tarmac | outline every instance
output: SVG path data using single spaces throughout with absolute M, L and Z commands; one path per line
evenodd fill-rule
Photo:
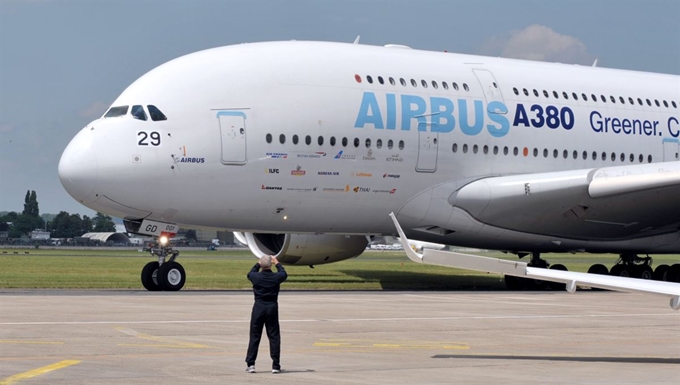
M 671 310 L 666 298 L 652 295 L 583 291 L 572 294 L 557 292 L 319 292 L 282 291 L 279 301 L 282 336 L 282 374 L 272 374 L 267 339 L 263 337 L 255 374 L 246 373 L 244 358 L 248 340 L 248 322 L 254 296 L 248 292 L 218 291 L 147 292 L 143 291 L 0 290 L 0 384 L 297 384 L 680 384 L 680 312 Z

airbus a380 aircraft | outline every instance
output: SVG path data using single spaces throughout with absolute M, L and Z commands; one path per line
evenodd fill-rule
M 539 255 L 548 252 L 619 253 L 622 261 L 611 268 L 611 275 L 679 281 L 680 264 L 651 268 L 649 261 L 638 254 L 680 253 L 680 164 L 678 160 L 680 129 L 680 82 L 679 76 L 414 50 L 397 44 L 381 47 L 352 44 L 292 41 L 235 45 L 202 51 L 175 59 L 150 71 L 127 88 L 104 115 L 81 130 L 64 151 L 59 166 L 60 180 L 70 195 L 89 208 L 123 218 L 129 231 L 162 237 L 154 252 L 160 261 L 147 264 L 141 278 L 148 290 L 180 290 L 186 276 L 164 236 L 172 236 L 180 226 L 231 229 L 256 255 L 275 254 L 283 263 L 305 265 L 329 263 L 357 256 L 365 249 L 368 235 L 396 235 L 395 226 L 403 228 L 402 241 L 409 237 L 421 241 L 500 250 L 530 256 L 530 273 L 502 270 L 510 287 L 520 287 L 526 280 L 512 279 L 512 275 L 537 277 L 533 271 L 555 272 Z M 680 292 L 678 283 L 634 280 L 632 286 L 656 293 L 646 285 L 661 284 L 678 307 Z M 615 280 L 599 286 L 631 291 L 629 278 L 593 276 Z M 452 254 L 436 263 L 456 266 L 459 257 Z M 569 285 L 580 279 L 542 277 Z M 608 274 L 607 266 L 593 265 L 591 273 Z

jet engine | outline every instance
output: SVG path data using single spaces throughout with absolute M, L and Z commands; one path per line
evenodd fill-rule
M 322 234 L 276 234 L 254 233 L 242 233 L 234 232 L 236 239 L 245 244 L 258 259 L 264 255 L 274 255 L 281 263 L 289 265 L 315 265 L 335 262 L 359 256 L 365 249 L 369 240 L 364 236 L 353 236 Z

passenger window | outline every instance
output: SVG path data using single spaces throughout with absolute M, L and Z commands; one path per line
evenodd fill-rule
M 146 113 L 141 105 L 134 105 L 131 110 L 131 114 L 134 118 L 139 120 L 146 121 L 147 119 Z
M 601 95 L 601 101 L 606 103 L 606 99 L 604 95 Z
M 456 144 L 455 142 L 452 146 L 452 152 L 455 153 L 457 152 L 458 148 L 457 142 Z
M 458 91 L 459 89 L 459 87 L 457 83 L 455 82 L 453 83 L 452 84 L 452 85 L 454 89 L 454 90 Z
M 272 139 L 272 135 L 269 133 L 267 134 L 266 135 L 266 141 L 267 143 L 271 143 L 273 138 Z
M 406 86 L 407 84 L 405 80 L 406 79 L 400 78 L 400 83 L 402 86 Z
M 380 76 L 378 76 L 378 81 L 380 84 L 384 84 L 384 81 L 382 77 Z
M 371 146 L 371 140 L 367 138 L 365 141 L 365 144 L 366 148 L 370 148 Z
M 463 146 L 463 153 L 467 153 L 468 151 L 468 146 L 469 145 L 465 144 Z
M 390 84 L 394 86 L 395 84 L 395 79 L 391 77 L 389 77 L 389 80 Z
M 167 118 L 156 106 L 152 105 L 147 105 L 147 108 L 152 121 L 163 121 L 167 120 Z
M 293 144 L 297 145 L 299 140 L 298 135 L 293 135 L 292 139 L 293 143 Z
M 366 78 L 368 82 L 372 84 L 373 82 L 373 78 L 369 75 L 367 75 Z
M 525 88 L 524 87 L 523 92 L 525 96 L 529 96 L 529 93 L 527 89 Z
M 543 90 L 543 93 L 544 97 L 549 98 L 549 93 L 545 90 Z
M 360 142 L 359 138 L 355 138 L 354 141 L 354 147 L 359 147 L 360 143 Z
M 343 137 L 342 140 L 342 146 L 345 147 L 348 145 L 348 139 L 345 137 Z
M 106 118 L 123 116 L 127 114 L 128 108 L 128 106 L 116 106 L 118 107 L 113 107 L 108 110 L 104 117 Z
M 558 151 L 559 150 L 555 149 L 553 151 L 553 158 L 555 158 L 555 160 L 558 156 Z
M 673 108 L 677 108 L 677 105 L 675 101 L 672 101 L 671 103 L 673 107 Z
M 642 100 L 639 98 L 637 98 L 638 104 L 642 106 L 643 104 Z
M 519 95 L 519 92 L 517 88 L 515 87 L 513 87 L 513 91 L 515 95 Z
M 388 144 L 387 145 L 388 149 L 392 149 L 393 147 L 393 140 L 389 139 L 391 140 L 388 140 Z
M 336 144 L 336 139 L 333 135 L 330 139 L 330 144 L 331 146 L 335 146 Z
M 612 162 L 616 161 L 616 155 L 613 151 L 611 154 L 611 160 Z
M 563 158 L 566 159 L 568 158 L 568 152 L 569 151 L 565 150 L 563 152 Z
M 519 151 L 520 150 L 516 147 L 514 147 L 513 151 L 513 155 L 516 156 L 518 155 Z
M 543 153 L 544 158 L 547 158 L 549 153 L 548 150 L 549 149 L 545 149 L 544 148 Z
M 450 89 L 449 88 L 448 84 L 446 82 L 442 82 L 442 87 L 446 90 Z
M 573 91 L 572 96 L 574 100 L 578 100 L 578 95 L 574 92 Z M 565 98 L 566 100 L 566 95 Z
M 376 142 L 376 146 L 379 150 L 382 146 L 382 140 L 380 139 L 379 138 Z
M 538 150 L 539 149 L 535 148 L 533 150 L 533 156 L 536 157 L 538 156 Z
M 476 154 L 478 153 L 478 145 L 475 144 L 473 147 L 473 153 Z
M 286 139 L 284 134 L 280 134 L 280 135 L 279 139 L 281 144 L 284 144 Z
M 655 105 L 658 107 L 660 107 L 660 105 L 659 101 L 655 99 Z
M 486 144 L 483 148 L 483 152 L 484 154 L 488 154 L 488 147 Z
M 423 88 L 427 88 L 428 87 L 427 82 L 423 79 L 421 79 L 421 86 L 422 84 Z
M 559 97 L 558 93 L 555 91 L 553 91 L 553 94 L 554 98 L 558 99 Z
M 415 79 L 411 79 L 410 81 L 412 86 L 415 87 L 417 87 L 417 83 Z
M 648 155 L 648 163 L 652 163 L 652 155 Z
M 582 93 L 581 96 L 583 100 L 587 102 L 588 100 L 588 98 L 586 94 Z
M 405 145 L 403 140 L 400 140 L 399 143 L 399 149 L 402 150 L 403 150 Z
M 652 105 L 649 99 L 646 99 L 646 102 L 648 106 L 651 106 Z
M 438 89 L 438 83 L 437 85 L 436 81 L 432 81 L 431 83 L 432 83 L 433 88 Z
M 503 150 L 503 154 L 506 155 L 508 155 L 509 151 L 508 147 L 506 145 Z
M 539 95 L 538 91 L 535 89 L 533 89 L 533 93 L 535 97 L 538 97 Z
M 311 143 L 311 136 L 307 135 L 305 138 L 305 143 L 308 145 L 312 144 Z
M 318 145 L 321 146 L 323 145 L 324 141 L 324 140 L 323 136 L 319 136 L 318 139 Z
M 592 158 L 593 160 L 597 160 L 597 155 L 596 151 L 593 151 L 592 154 Z
M 469 91 L 469 88 L 467 84 L 465 83 L 463 83 L 463 88 L 465 91 Z
M 666 100 L 663 100 L 663 103 L 666 108 L 670 107 L 669 106 Z
M 610 99 L 612 103 L 616 103 L 616 99 L 614 97 L 610 95 Z
M 499 149 L 498 146 L 494 146 L 493 151 L 494 155 L 497 155 L 499 153 Z
M 631 105 L 634 105 L 635 104 L 633 98 L 629 97 L 628 100 Z
M 597 102 L 597 99 L 595 95 L 593 94 L 591 94 L 591 97 L 592 101 Z
M 621 95 L 619 98 L 619 101 L 623 104 L 625 104 L 625 100 Z

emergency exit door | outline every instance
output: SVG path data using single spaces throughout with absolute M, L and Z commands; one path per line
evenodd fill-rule
M 680 160 L 680 145 L 678 139 L 665 138 L 667 139 L 663 139 L 664 162 L 671 161 L 676 161 Z
M 242 165 L 247 162 L 246 143 L 246 116 L 244 112 L 238 111 L 218 111 L 216 114 L 219 126 L 221 138 L 221 162 L 226 165 Z
M 421 123 L 418 124 L 418 135 L 419 139 L 418 144 L 418 152 L 416 170 L 418 172 L 427 172 L 431 173 L 435 172 L 437 168 L 438 148 L 438 132 L 433 132 L 432 128 L 437 126 L 431 123 Z

